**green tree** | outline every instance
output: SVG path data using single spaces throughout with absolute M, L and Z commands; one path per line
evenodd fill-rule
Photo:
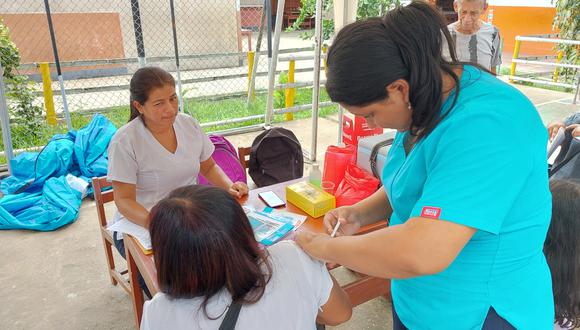
M 395 7 L 400 5 L 400 0 L 359 0 L 358 3 L 357 16 L 357 20 L 383 15 L 387 11 Z M 300 30 L 300 27 L 304 20 L 315 15 L 316 7 L 316 0 L 301 0 L 301 5 L 299 17 L 289 29 L 290 30 Z M 334 22 L 330 19 L 323 18 L 323 40 L 328 40 L 334 32 Z M 323 11 L 332 15 L 333 13 L 333 4 L 332 0 L 323 0 Z M 310 39 L 314 35 L 311 30 L 300 35 L 304 39 Z
M 33 84 L 26 76 L 18 74 L 17 70 L 20 63 L 20 58 L 19 51 L 15 44 L 10 40 L 9 30 L 1 19 L 0 21 L 0 59 L 4 72 L 4 80 L 6 87 L 6 93 L 9 113 L 18 125 L 24 126 L 30 137 L 33 138 L 37 137 L 40 132 L 42 111 L 40 107 L 34 103 L 35 99 Z
M 552 0 L 556 8 L 556 15 L 553 22 L 553 28 L 559 30 L 559 36 L 561 39 L 574 40 L 580 40 L 580 0 Z M 580 46 L 574 45 L 567 45 L 559 44 L 555 47 L 557 51 L 562 51 L 564 55 L 562 62 L 570 64 L 576 64 L 580 63 Z M 577 69 L 563 68 L 561 71 L 561 77 L 563 76 L 565 81 L 572 82 L 577 73 Z

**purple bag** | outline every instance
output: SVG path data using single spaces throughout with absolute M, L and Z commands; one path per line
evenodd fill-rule
M 212 155 L 212 157 L 216 163 L 233 182 L 242 182 L 247 183 L 246 171 L 245 170 L 240 163 L 236 149 L 224 136 L 210 134 L 209 137 L 214 145 L 215 149 Z M 202 185 L 211 185 L 201 174 L 198 175 L 198 183 Z

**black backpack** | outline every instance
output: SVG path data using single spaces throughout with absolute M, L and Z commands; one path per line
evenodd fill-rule
M 255 138 L 252 144 L 248 168 L 249 174 L 254 182 L 258 187 L 266 186 L 302 177 L 304 165 L 301 145 L 296 137 L 291 131 L 278 127 L 266 130 Z
M 572 130 L 566 130 L 564 139 L 560 145 L 561 149 L 553 164 L 549 169 L 549 175 L 550 179 L 573 179 L 580 180 L 580 140 L 572 136 Z

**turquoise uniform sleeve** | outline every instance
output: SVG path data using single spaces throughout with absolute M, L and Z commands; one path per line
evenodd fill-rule
M 448 127 L 439 131 L 438 136 L 427 137 L 424 143 L 429 143 L 426 160 L 427 176 L 421 196 L 413 208 L 411 217 L 421 216 L 449 221 L 492 233 L 498 234 L 503 223 L 531 172 L 532 163 L 525 142 L 525 137 L 512 136 L 510 127 L 512 121 L 493 111 L 488 112 L 478 111 L 473 115 L 469 115 L 462 119 L 440 124 Z

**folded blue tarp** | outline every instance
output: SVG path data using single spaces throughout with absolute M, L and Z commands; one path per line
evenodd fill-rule
M 23 229 L 45 231 L 53 230 L 72 222 L 76 220 L 83 195 L 81 191 L 73 189 L 66 179 L 66 175 L 73 175 L 81 178 L 90 183 L 90 177 L 106 175 L 107 169 L 107 147 L 116 130 L 113 124 L 102 115 L 96 114 L 89 125 L 77 131 L 72 131 L 64 135 L 55 135 L 43 150 L 39 153 L 23 153 L 11 161 L 12 176 L 2 180 L 0 188 L 5 195 L 0 201 L 0 229 Z

